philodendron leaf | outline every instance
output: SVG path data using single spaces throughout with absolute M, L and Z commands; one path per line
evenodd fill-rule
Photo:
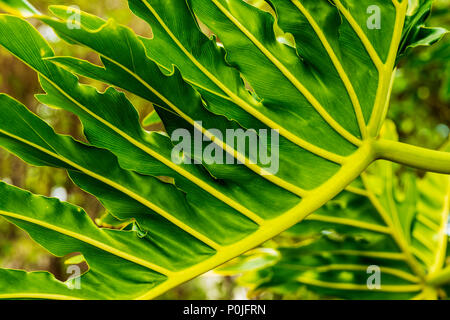
M 89 271 L 81 276 L 81 269 L 74 265 L 66 270 L 70 274 L 76 276 L 67 283 L 60 282 L 48 273 L 42 272 L 27 273 L 23 271 L 16 270 L 0 269 L 0 298 L 8 299 L 131 299 L 143 294 L 167 280 L 167 270 L 154 264 L 155 255 L 152 249 L 152 241 L 140 238 L 136 232 L 99 229 L 82 209 L 60 201 L 33 195 L 27 192 L 0 182 L 0 215 L 28 233 L 37 242 L 54 255 L 61 257 L 76 252 L 82 253 L 89 266 Z
M 263 249 L 270 254 L 253 253 L 230 262 L 216 271 L 221 274 L 241 275 L 239 283 L 250 288 L 250 297 L 265 291 L 292 295 L 303 287 L 324 297 L 333 297 L 353 299 L 427 299 L 446 298 L 442 293 L 442 286 L 449 282 L 447 262 L 447 226 L 450 210 L 450 176 L 428 173 L 422 178 L 407 174 L 396 177 L 396 166 L 388 162 L 380 162 L 371 166 L 362 176 L 362 185 L 353 187 L 343 193 L 287 232 L 271 246 Z M 394 138 L 392 122 L 384 129 Z M 378 271 L 378 282 L 371 276 Z
M 153 254 L 151 262 L 166 279 L 137 298 L 152 298 L 251 249 L 301 221 L 340 193 L 379 157 L 429 170 L 450 173 L 450 154 L 378 139 L 387 108 L 395 65 L 404 36 L 404 25 L 407 9 L 406 1 L 374 1 L 350 1 L 268 1 L 275 11 L 275 16 L 241 0 L 129 0 L 131 10 L 151 24 L 153 39 L 140 37 L 127 27 L 66 7 L 50 7 L 56 18 L 34 15 L 54 29 L 63 40 L 88 47 L 99 55 L 103 65 L 97 65 L 72 57 L 56 57 L 52 48 L 32 25 L 20 18 L 8 15 L 0 15 L 0 44 L 37 72 L 45 94 L 36 96 L 41 103 L 70 111 L 80 117 L 89 146 L 56 134 L 42 121 L 17 102 L 6 96 L 0 96 L 6 117 L 0 119 L 0 144 L 33 165 L 44 165 L 66 169 L 75 183 L 98 198 L 112 215 L 119 219 L 136 221 L 134 226 Z M 123 93 L 111 88 L 102 93 L 79 82 L 74 73 L 100 80 L 140 96 L 153 104 L 168 134 L 143 130 L 136 111 Z M 247 128 L 258 132 L 253 143 L 261 146 L 268 139 L 272 162 L 251 158 L 250 146 L 240 150 L 233 139 L 225 139 L 229 130 L 244 133 Z M 178 155 L 171 140 L 178 128 L 193 136 L 200 134 L 200 152 L 194 148 Z M 386 231 L 389 226 L 377 224 L 368 217 L 355 217 L 354 224 L 374 227 L 373 232 Z M 197 18 L 216 36 L 210 39 L 201 32 Z M 317 215 L 315 220 L 338 224 L 343 220 Z M 369 7 L 378 12 L 379 16 L 366 13 Z M 199 163 L 194 165 L 184 161 L 193 159 Z M 203 152 L 204 148 L 220 155 Z
M 448 31 L 443 28 L 430 28 L 425 26 L 425 22 L 430 15 L 433 1 L 431 0 L 419 0 L 415 1 L 412 1 L 412 5 L 408 9 L 407 15 L 406 17 L 402 43 L 400 49 L 400 54 L 405 53 L 407 49 L 419 46 L 428 46 L 440 40 Z
M 20 15 L 24 17 L 29 17 L 35 15 L 40 15 L 40 12 L 26 0 L 2 0 L 0 3 L 0 9 L 4 10 L 11 13 Z
M 445 260 L 448 239 L 447 234 L 447 223 L 449 211 L 450 183 L 448 176 L 428 174 L 422 179 L 414 180 L 414 184 L 419 190 L 419 199 L 416 203 L 411 198 L 400 201 L 393 199 L 392 190 L 385 190 L 377 196 L 371 186 L 367 187 L 365 196 L 345 192 L 306 220 L 288 231 L 285 236 L 291 243 L 282 237 L 278 248 L 265 248 L 276 251 L 270 255 L 251 255 L 231 262 L 218 270 L 219 274 L 240 275 L 239 283 L 251 289 L 250 296 L 268 292 L 292 295 L 303 287 L 324 297 L 334 297 L 352 299 L 426 299 L 447 298 L 439 288 L 450 281 Z M 409 233 L 405 234 L 401 225 L 395 225 L 412 211 L 414 215 Z M 388 205 L 383 204 L 383 198 L 389 198 L 396 203 Z M 376 271 L 379 276 L 378 285 L 372 276 Z M 373 220 L 377 218 L 382 222 L 362 222 L 369 218 Z M 255 261 L 259 263 L 252 265 L 244 261 Z M 278 261 L 273 264 L 273 256 L 278 256 Z M 307 240 L 312 236 L 314 240 Z M 427 281 L 423 281 L 424 275 Z

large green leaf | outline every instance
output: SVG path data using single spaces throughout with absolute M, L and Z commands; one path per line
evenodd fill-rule
M 446 262 L 448 237 L 447 227 L 450 210 L 450 177 L 429 172 L 421 179 L 410 173 L 402 174 L 400 179 L 396 177 L 399 167 L 387 162 L 380 162 L 371 166 L 362 176 L 361 185 L 355 184 L 350 191 L 345 191 L 301 223 L 288 230 L 282 237 L 271 244 L 262 252 L 251 252 L 221 267 L 217 272 L 230 275 L 241 274 L 239 282 L 251 289 L 250 295 L 257 295 L 263 292 L 272 292 L 291 296 L 305 287 L 323 297 L 333 297 L 353 299 L 427 299 L 446 298 L 441 289 L 448 281 Z M 374 270 L 369 266 L 377 266 L 380 271 L 380 288 L 371 288 L 367 283 Z
M 99 229 L 82 209 L 57 200 L 37 196 L 0 182 L 0 191 L 2 196 L 0 200 L 0 215 L 30 234 L 32 238 L 56 256 L 63 256 L 76 252 L 82 253 L 90 268 L 89 272 L 81 277 L 81 289 L 70 289 L 67 284 L 59 281 L 49 274 L 42 272 L 27 273 L 23 271 L 0 269 L 0 298 L 17 299 L 21 298 L 48 299 L 130 299 L 143 294 L 166 280 L 165 269 L 152 263 L 155 257 L 155 247 L 151 240 L 139 237 L 137 232 Z
M 295 1 L 279 1 L 279 17 L 286 17 L 286 26 L 281 18 L 278 23 L 291 33 L 298 34 L 298 42 L 313 43 L 305 52 L 297 52 L 274 38 L 275 33 L 263 28 L 257 31 L 270 38 L 258 39 L 232 14 L 233 10 L 246 17 L 245 22 L 255 23 L 253 28 L 274 24 L 273 17 L 242 1 L 229 1 L 227 5 L 237 7 L 227 9 L 217 2 L 199 1 L 200 11 L 196 12 L 196 0 L 188 7 L 184 1 L 130 1 L 131 8 L 152 25 L 153 39 L 139 38 L 145 47 L 147 55 L 158 63 L 168 73 L 180 70 L 183 77 L 201 93 L 208 110 L 236 121 L 247 128 L 277 128 L 280 132 L 280 170 L 270 181 L 298 195 L 322 183 L 325 176 L 336 172 L 337 168 L 331 164 L 343 164 L 347 157 L 371 137 L 376 137 L 386 112 L 394 66 L 399 48 L 394 44 L 408 36 L 391 32 L 402 29 L 407 3 L 383 3 L 383 23 L 389 18 L 390 27 L 377 30 L 367 30 L 366 16 L 357 11 L 354 16 L 365 19 L 357 22 L 346 6 L 337 1 L 336 5 L 347 19 L 342 21 L 336 8 L 326 1 L 315 2 L 310 9 Z M 81 13 L 81 29 L 67 28 L 67 9 L 63 7 L 52 7 L 52 11 L 62 20 L 41 18 L 66 40 L 84 45 L 99 53 L 105 66 L 100 67 L 78 59 L 63 56 L 52 60 L 77 73 L 98 79 L 126 89 L 152 101 L 157 90 L 157 103 L 164 96 L 164 104 L 179 114 L 189 127 L 197 119 L 202 119 L 206 129 L 220 127 L 220 118 L 213 117 L 201 108 L 192 108 L 196 103 L 190 103 L 189 107 L 174 99 L 173 92 L 167 93 L 167 87 L 160 88 L 148 74 L 154 75 L 154 70 L 148 67 L 136 68 L 133 62 L 147 59 L 141 47 L 133 45 L 137 38 L 125 28 L 115 27 L 112 21 L 106 22 L 91 15 Z M 198 28 L 190 9 L 219 36 L 227 51 L 221 51 L 213 40 L 206 38 Z M 227 65 L 227 61 L 237 66 L 242 78 L 249 82 L 255 93 L 250 96 L 235 69 Z M 171 117 L 167 119 L 169 131 L 184 125 Z M 116 51 L 116 44 L 122 38 L 127 34 L 126 48 Z M 232 60 L 234 50 L 248 54 L 237 56 L 242 62 Z M 423 24 L 423 19 L 414 22 L 408 21 L 408 28 Z M 300 24 L 308 26 L 299 32 L 291 29 Z M 327 168 L 327 174 L 318 175 L 316 168 Z M 338 29 L 350 39 L 333 32 Z M 311 169 L 310 162 L 322 164 Z M 333 97 L 339 96 L 340 104 L 334 102 Z M 302 157 L 302 162 L 287 160 Z M 314 17 L 311 12 L 321 12 L 320 16 Z M 345 43 L 354 43 L 350 50 Z M 275 82 L 279 88 L 275 91 L 272 86 Z M 225 25 L 213 29 L 219 22 Z M 268 52 L 265 47 L 280 52 Z M 229 122 L 225 127 L 234 127 Z M 217 18 L 209 13 L 216 12 Z M 204 18 L 202 12 L 208 12 Z
M 400 52 L 403 53 L 408 49 L 420 46 L 424 46 L 431 45 L 441 39 L 448 31 L 443 28 L 429 28 L 424 25 L 425 22 L 430 15 L 433 1 L 431 0 L 419 0 L 412 3 L 412 4 L 408 9 L 403 36 Z
M 150 243 L 152 269 L 166 276 L 165 280 L 135 297 L 152 298 L 251 249 L 301 221 L 337 195 L 354 180 L 377 158 L 385 158 L 421 168 L 450 173 L 450 154 L 377 139 L 386 112 L 394 70 L 401 43 L 405 38 L 406 1 L 375 1 L 382 11 L 383 29 L 367 29 L 367 8 L 373 1 L 298 1 L 272 1 L 275 17 L 241 0 L 130 1 L 131 10 L 151 24 L 153 39 L 138 37 L 130 28 L 81 12 L 80 26 L 69 28 L 67 24 L 74 22 L 66 7 L 51 7 L 56 18 L 35 14 L 37 18 L 49 25 L 66 41 L 85 46 L 99 54 L 103 65 L 99 66 L 71 57 L 56 57 L 51 47 L 31 24 L 17 17 L 6 15 L 0 16 L 0 44 L 38 73 L 45 94 L 36 96 L 41 103 L 71 111 L 81 119 L 89 146 L 56 134 L 42 121 L 17 102 L 6 96 L 1 96 L 5 117 L 0 119 L 0 145 L 32 164 L 66 168 L 75 183 L 98 198 L 112 215 L 120 219 L 137 221 L 135 226 Z M 101 93 L 91 87 L 80 84 L 73 73 L 97 79 L 140 96 L 153 104 L 169 135 L 179 128 L 201 133 L 218 148 L 241 163 L 221 165 L 204 161 L 198 165 L 180 164 L 172 158 L 173 143 L 166 134 L 145 131 L 140 125 L 136 111 L 123 93 L 111 88 Z M 248 150 L 239 153 L 230 142 L 221 138 L 227 129 L 277 129 L 282 137 L 272 148 L 280 146 L 279 170 L 271 173 L 262 161 L 250 162 Z M 197 17 L 219 38 L 209 39 L 199 30 Z M 322 216 L 317 219 L 333 223 L 340 220 Z M 187 154 L 183 157 L 199 160 L 197 153 Z M 366 225 L 368 217 L 358 217 L 360 224 Z M 408 21 L 408 28 L 415 28 L 415 22 Z
M 9 12 L 13 12 L 14 14 L 18 14 L 22 16 L 27 17 L 32 16 L 36 14 L 40 14 L 40 12 L 26 0 L 4 0 L 0 2 L 0 9 L 2 9 Z

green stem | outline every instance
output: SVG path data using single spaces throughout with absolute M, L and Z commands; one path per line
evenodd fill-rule
M 419 169 L 444 174 L 450 174 L 450 153 L 448 152 L 436 151 L 389 140 L 379 140 L 374 143 L 374 149 L 378 159 L 383 159 L 388 160 Z
M 450 283 L 450 266 L 448 266 L 439 272 L 438 272 L 431 276 L 427 279 L 427 284 L 435 286 L 439 286 Z

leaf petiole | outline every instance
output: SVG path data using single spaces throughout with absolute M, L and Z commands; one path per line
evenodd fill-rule
M 445 174 L 450 174 L 450 153 L 448 152 L 436 151 L 424 148 L 414 146 L 398 142 L 383 139 L 374 142 L 373 146 L 377 159 L 389 160 L 395 162 L 418 169 Z

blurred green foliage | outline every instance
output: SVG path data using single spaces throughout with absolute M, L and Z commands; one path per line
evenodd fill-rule
M 400 61 L 400 65 L 397 73 L 393 90 L 390 109 L 388 117 L 394 120 L 399 131 L 401 141 L 430 148 L 437 149 L 445 142 L 449 135 L 450 117 L 450 43 L 448 34 L 441 42 L 431 47 L 420 47 L 410 51 L 408 55 Z M 439 0 L 434 3 L 432 15 L 427 25 L 450 29 L 450 0 Z
M 436 149 L 440 147 L 449 136 L 450 127 L 450 43 L 448 35 L 439 44 L 429 48 L 418 48 L 411 51 L 400 63 L 393 90 L 390 110 L 388 116 L 396 122 L 399 132 L 401 141 Z M 79 189 L 72 183 L 63 170 L 31 167 L 0 149 L 0 179 L 36 193 L 65 199 L 84 208 L 92 218 L 98 218 L 104 213 L 104 209 L 93 197 Z M 34 99 L 34 94 L 41 92 L 36 74 L 4 50 L 0 48 L 0 92 L 7 93 L 27 105 L 31 110 L 50 123 L 60 133 L 69 134 L 80 140 L 84 140 L 81 126 L 76 117 L 62 110 L 56 110 L 40 104 Z M 0 267 L 30 270 L 49 270 L 61 279 L 65 278 L 62 259 L 52 258 L 22 231 L 0 219 Z M 244 299 L 247 293 L 230 277 L 222 277 L 211 272 L 165 294 L 161 299 Z M 76 5 L 85 11 L 93 13 L 104 18 L 113 18 L 119 22 L 131 26 L 139 35 L 152 36 L 149 26 L 129 12 L 126 1 L 112 0 L 101 2 L 86 0 L 77 0 L 76 4 L 67 0 L 43 0 L 32 3 L 43 13 L 50 4 Z M 50 28 L 32 21 L 46 38 L 53 43 L 57 54 L 77 56 L 95 63 L 99 60 L 96 55 L 79 46 L 69 46 L 59 41 Z M 434 12 L 428 24 L 450 29 L 450 0 L 436 0 L 434 6 Z M 288 294 L 281 296 L 263 293 L 254 299 L 301 299 L 316 298 L 299 286 Z M 152 106 L 135 97 L 129 96 L 143 118 L 151 112 Z M 101 84 L 82 79 L 100 89 L 104 89 Z

